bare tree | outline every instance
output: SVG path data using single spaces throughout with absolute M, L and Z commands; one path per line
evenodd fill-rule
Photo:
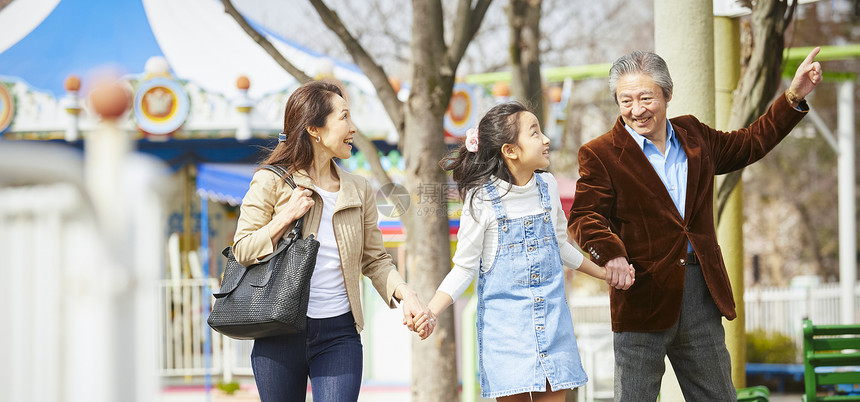
M 541 127 L 545 127 L 545 119 L 541 73 L 540 50 L 540 24 L 542 0 L 511 0 L 506 8 L 510 30 L 509 55 L 512 72 L 511 89 L 511 95 L 527 104 L 537 117 Z
M 735 92 L 729 124 L 730 129 L 746 127 L 765 112 L 780 84 L 783 56 L 785 32 L 793 16 L 798 3 L 787 0 L 759 0 L 754 2 L 748 0 L 740 2 L 752 9 L 752 34 L 746 36 L 751 40 L 743 61 L 743 73 Z M 717 220 L 721 216 L 729 196 L 741 178 L 743 169 L 728 174 L 719 182 L 716 196 Z
M 339 38 L 354 61 L 373 84 L 382 103 L 399 134 L 399 143 L 406 166 L 406 187 L 413 194 L 417 194 L 418 203 L 401 216 L 406 235 L 407 258 L 406 262 L 408 281 L 426 302 L 451 267 L 447 202 L 447 177 L 437 164 L 447 151 L 443 135 L 443 117 L 448 107 L 458 66 L 482 21 L 492 0 L 459 0 L 450 39 L 446 41 L 442 1 L 413 0 L 412 21 L 410 94 L 406 102 L 400 101 L 388 80 L 388 75 L 344 24 L 338 15 L 321 0 L 309 1 L 327 27 Z M 452 401 L 458 399 L 458 388 L 453 313 L 445 313 L 439 317 L 433 340 L 420 342 L 413 337 L 412 380 L 412 400 L 417 401 Z M 263 37 L 254 31 L 228 0 L 222 0 L 228 13 L 275 59 L 283 58 Z M 368 157 L 376 156 L 376 151 L 369 148 L 368 142 L 358 148 Z M 375 172 L 376 177 L 385 172 Z

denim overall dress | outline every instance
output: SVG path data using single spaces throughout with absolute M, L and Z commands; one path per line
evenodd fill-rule
M 580 387 L 587 382 L 587 376 L 582 367 L 573 329 L 571 316 L 566 300 L 563 267 L 551 217 L 551 204 L 547 184 L 536 175 L 543 213 L 512 219 L 507 217 L 495 185 L 489 182 L 484 186 L 491 200 L 498 223 L 498 248 L 491 267 L 481 266 L 479 276 L 477 326 L 479 362 L 482 397 L 490 398 L 534 391 L 546 391 L 547 381 L 553 391 Z

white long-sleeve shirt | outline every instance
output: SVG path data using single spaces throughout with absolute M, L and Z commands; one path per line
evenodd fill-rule
M 483 186 L 466 193 L 457 238 L 457 246 L 453 259 L 454 266 L 437 290 L 447 293 L 454 301 L 468 288 L 481 264 L 488 267 L 492 266 L 498 243 L 498 224 L 492 204 Z M 494 177 L 493 181 L 501 198 L 507 217 L 513 219 L 543 213 L 539 191 L 534 175 L 529 182 L 522 186 L 513 185 L 507 190 L 510 184 Z M 578 269 L 585 257 L 574 246 L 567 241 L 567 219 L 561 205 L 557 180 L 549 173 L 540 173 L 541 177 L 547 184 L 552 208 L 551 217 L 559 247 L 563 265 L 572 269 Z

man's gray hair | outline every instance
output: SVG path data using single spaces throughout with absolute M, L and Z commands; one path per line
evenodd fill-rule
M 616 104 L 618 104 L 616 89 L 617 82 L 620 77 L 628 74 L 643 73 L 649 75 L 662 90 L 664 98 L 668 100 L 671 96 L 673 89 L 673 83 L 667 66 L 664 60 L 658 55 L 652 52 L 640 51 L 635 51 L 621 57 L 614 62 L 610 70 L 609 80 L 609 84 L 611 95 Z

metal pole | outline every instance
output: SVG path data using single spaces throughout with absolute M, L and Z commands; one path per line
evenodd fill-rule
M 841 324 L 853 324 L 857 322 L 854 305 L 855 290 L 857 279 L 857 262 L 855 198 L 855 123 L 854 116 L 855 110 L 854 103 L 855 81 L 847 80 L 840 84 L 838 92 L 838 103 L 837 107 L 838 119 L 838 142 L 839 146 L 838 161 L 838 180 L 839 252 L 841 301 Z
M 211 374 L 211 330 L 206 323 L 210 313 L 210 306 L 211 290 L 209 284 L 210 279 L 209 266 L 209 227 L 208 198 L 204 196 L 200 196 L 201 240 L 201 258 L 203 286 L 202 287 L 202 315 L 204 338 L 203 350 L 204 354 L 204 387 L 206 395 L 206 402 L 211 400 L 212 381 Z

